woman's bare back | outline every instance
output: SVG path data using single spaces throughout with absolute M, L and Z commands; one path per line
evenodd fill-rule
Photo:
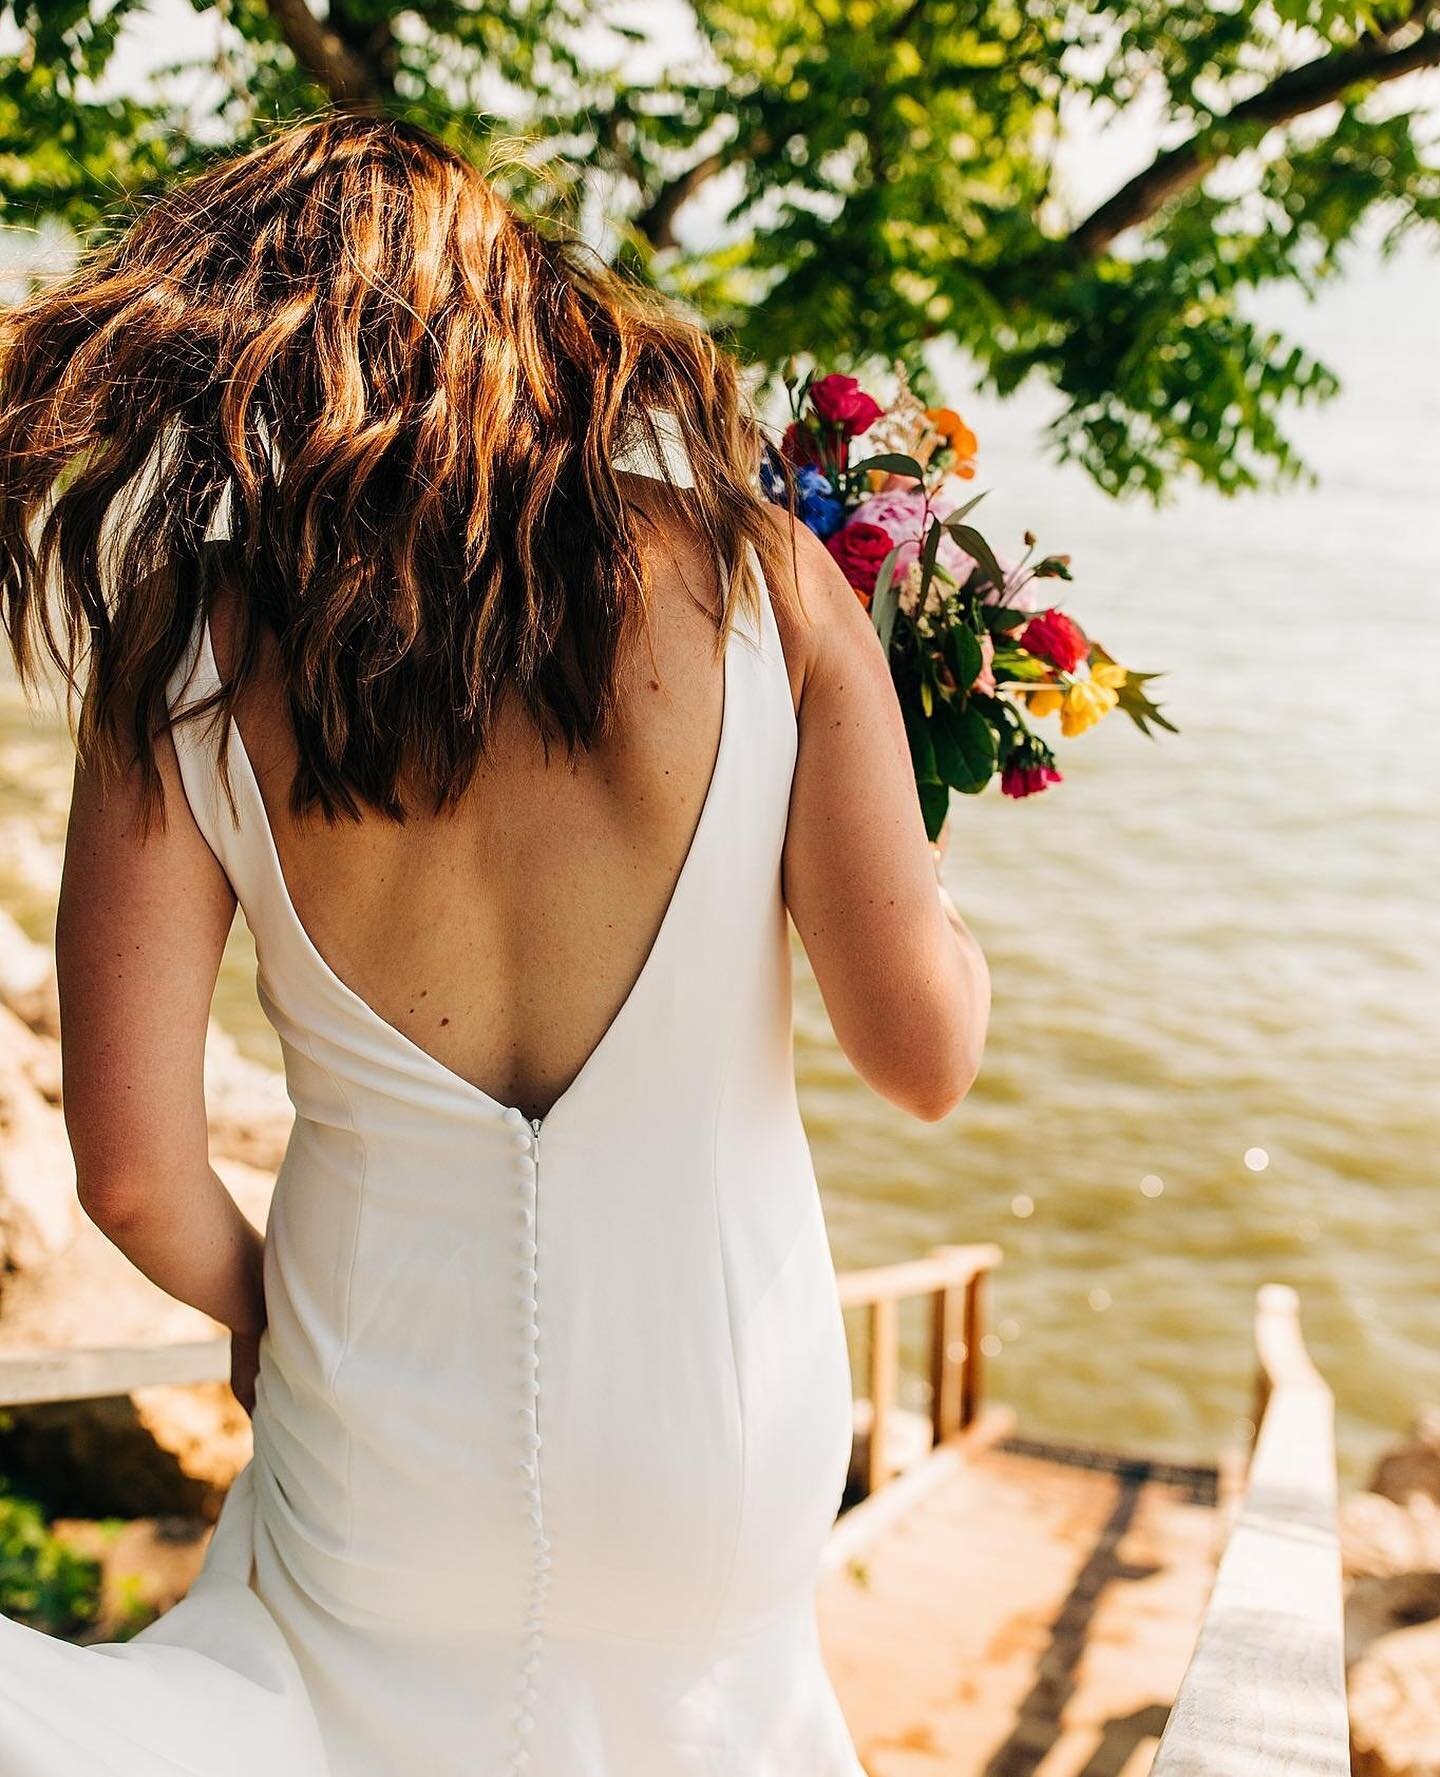
M 497 1100 L 541 1116 L 573 1080 L 623 1005 L 656 936 L 695 829 L 713 770 L 723 713 L 723 666 L 717 645 L 718 575 L 681 515 L 662 511 L 654 495 L 641 495 L 655 519 L 651 562 L 653 654 L 642 642 L 626 680 L 615 730 L 599 747 L 570 761 L 554 748 L 547 764 L 538 732 L 518 704 L 503 706 L 490 756 L 455 810 L 438 815 L 420 806 L 402 825 L 377 814 L 327 823 L 319 814 L 296 818 L 288 806 L 297 753 L 272 663 L 239 705 L 238 725 L 261 787 L 291 898 L 315 946 L 341 980 L 409 1039 Z M 217 656 L 230 657 L 224 609 L 211 620 Z

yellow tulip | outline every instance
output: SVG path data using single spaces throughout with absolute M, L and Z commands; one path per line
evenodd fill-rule
M 1061 711 L 1061 731 L 1067 738 L 1077 736 L 1095 725 L 1117 705 L 1119 696 L 1114 689 L 1090 680 L 1075 682 L 1066 691 Z
M 1057 689 L 1046 688 L 1030 692 L 1028 704 L 1029 713 L 1036 717 L 1044 717 L 1053 714 L 1061 708 L 1064 695 Z
M 1128 676 L 1127 669 L 1117 663 L 1110 661 L 1102 661 L 1091 664 L 1090 677 L 1092 681 L 1106 688 L 1118 690 L 1123 687 Z

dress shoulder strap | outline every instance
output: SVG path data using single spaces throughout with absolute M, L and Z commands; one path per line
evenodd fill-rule
M 183 660 L 171 680 L 168 702 L 171 713 L 171 731 L 186 800 L 203 837 L 214 852 L 248 916 L 264 881 L 264 835 L 268 831 L 262 813 L 250 805 L 259 792 L 249 771 L 241 768 L 234 745 L 222 740 L 223 726 L 217 717 L 187 715 L 219 688 L 220 681 L 207 620 L 202 612 Z M 228 778 L 222 767 L 222 753 L 229 762 Z

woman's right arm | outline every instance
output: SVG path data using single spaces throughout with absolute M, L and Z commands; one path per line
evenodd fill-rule
M 806 949 L 838 1041 L 853 1066 L 875 1091 L 918 1118 L 936 1121 L 953 1109 L 974 1082 L 983 1050 L 991 997 L 984 955 L 937 878 L 936 859 L 925 834 L 903 723 L 883 649 L 867 614 L 823 545 L 801 526 L 795 535 L 801 620 L 780 616 L 792 688 L 798 688 L 799 746 L 784 859 L 786 903 Z

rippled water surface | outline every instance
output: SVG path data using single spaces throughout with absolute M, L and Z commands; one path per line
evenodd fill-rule
M 1300 1288 L 1311 1347 L 1338 1394 L 1343 1458 L 1352 1478 L 1421 1398 L 1440 1399 L 1440 1078 L 1440 928 L 1435 780 L 1440 759 L 1440 263 L 1413 262 L 1360 275 L 1313 310 L 1280 315 L 1346 375 L 1346 395 L 1295 426 L 1322 478 L 1319 490 L 1236 504 L 1189 494 L 1160 512 L 1113 505 L 1039 452 L 1040 398 L 995 408 L 954 395 L 981 434 L 986 529 L 1004 547 L 1028 524 L 1076 557 L 1075 609 L 1113 652 L 1135 665 L 1170 667 L 1163 695 L 1183 734 L 1151 746 L 1118 720 L 1065 749 L 1066 785 L 1021 807 L 990 796 L 956 806 L 948 876 L 992 960 L 996 1006 L 986 1070 L 971 1100 L 942 1126 L 917 1126 L 877 1101 L 847 1070 L 802 964 L 798 1037 L 804 1101 L 838 1263 L 909 1257 L 939 1241 L 997 1239 L 1006 1251 L 994 1296 L 993 1389 L 1017 1406 L 1028 1430 L 1205 1456 L 1232 1437 L 1250 1402 L 1249 1313 L 1256 1284 L 1278 1278 Z M 31 717 L 8 686 L 0 695 L 0 898 L 38 935 L 51 927 L 69 769 L 62 724 Z M 249 986 L 252 959 L 242 931 L 227 958 L 220 1011 L 254 1053 L 274 1055 Z

